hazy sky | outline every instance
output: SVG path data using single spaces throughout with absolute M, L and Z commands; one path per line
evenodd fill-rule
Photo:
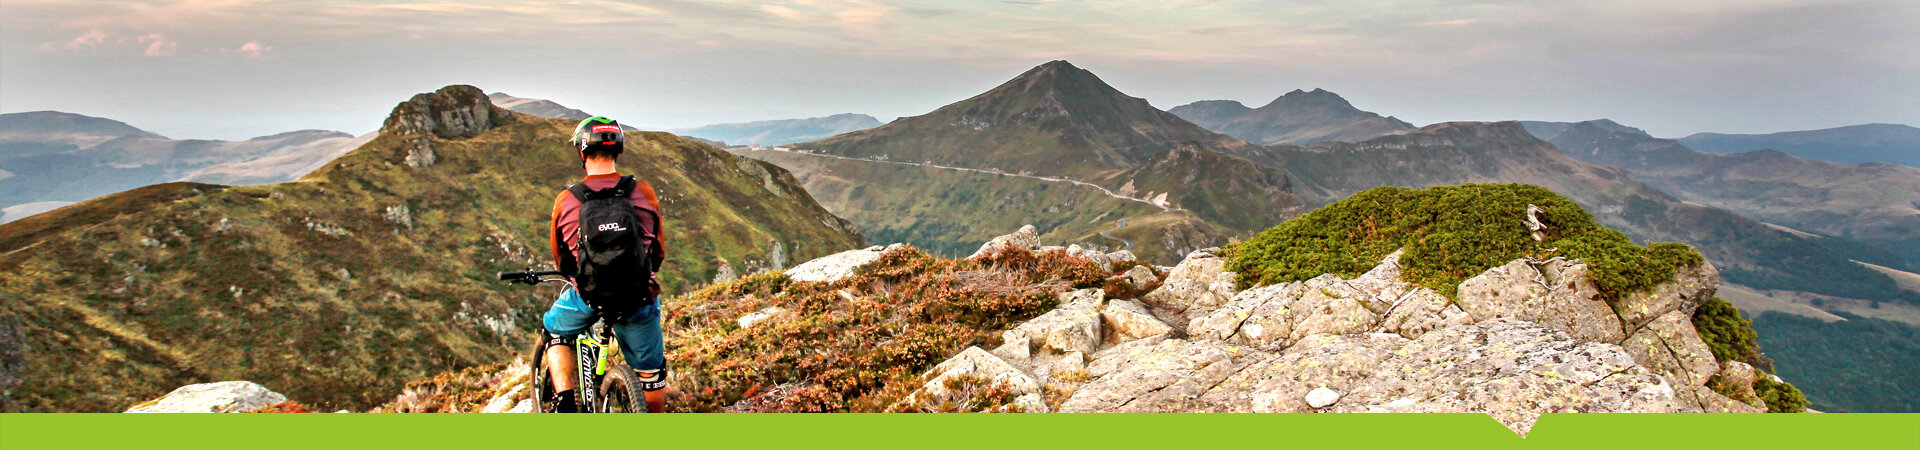
M 1449 120 L 1579 120 L 1606 117 L 1670 138 L 1698 131 L 1773 132 L 1876 122 L 1920 124 L 1920 1 L 1675 1 L 1059 1 L 907 2 L 856 0 L 722 1 L 558 1 L 426 2 L 198 0 L 146 1 L 0 0 L 0 111 L 58 110 L 112 118 L 175 138 L 237 139 L 303 128 L 372 132 L 394 104 L 414 94 L 457 83 L 557 102 L 648 128 L 858 112 L 886 119 L 923 113 L 979 93 L 1050 59 L 1067 59 L 1163 109 L 1198 100 L 1231 98 L 1256 107 L 1291 89 L 1321 87 L 1343 95 L 1359 107 L 1422 125 Z

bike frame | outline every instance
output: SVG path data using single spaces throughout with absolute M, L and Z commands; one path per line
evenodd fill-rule
M 581 412 L 603 412 L 607 405 L 600 404 L 599 387 L 610 367 L 607 355 L 615 351 L 615 336 L 603 317 L 595 317 L 594 322 L 588 329 L 575 337 L 573 345 L 576 355 L 576 401 Z M 576 289 L 572 282 L 563 277 L 543 272 L 529 272 L 515 274 L 503 273 L 500 278 L 507 281 L 535 285 L 550 282 L 562 282 L 566 289 Z M 538 388 L 540 380 L 550 376 L 550 370 L 537 362 L 533 365 L 539 368 L 538 373 L 529 374 L 537 387 L 532 395 L 541 395 Z M 544 362 L 547 346 L 543 345 L 536 358 Z M 526 275 L 516 279 L 509 279 L 509 275 Z

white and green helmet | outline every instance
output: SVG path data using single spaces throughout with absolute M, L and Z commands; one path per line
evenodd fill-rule
M 600 116 L 595 116 L 583 120 L 576 126 L 568 142 L 583 152 L 598 147 L 609 150 L 616 155 L 623 150 L 626 140 L 623 128 L 614 120 Z

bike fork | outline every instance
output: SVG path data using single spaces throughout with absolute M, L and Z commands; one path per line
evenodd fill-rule
M 597 379 L 592 369 L 595 360 L 599 359 L 600 347 L 589 337 L 589 333 L 582 333 L 576 340 L 575 348 L 577 361 L 576 370 L 577 381 L 576 388 L 576 400 L 581 412 L 600 412 L 598 403 L 599 397 Z

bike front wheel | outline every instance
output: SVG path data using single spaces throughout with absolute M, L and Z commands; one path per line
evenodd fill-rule
M 599 389 L 600 399 L 599 403 L 603 412 L 614 413 L 643 413 L 648 411 L 644 395 L 637 382 L 633 370 L 625 364 L 612 364 L 600 383 Z

